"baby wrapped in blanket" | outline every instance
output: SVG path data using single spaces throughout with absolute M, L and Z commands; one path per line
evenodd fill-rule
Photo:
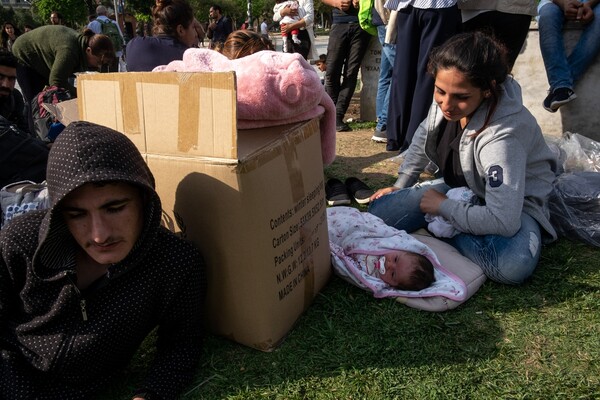
M 444 269 L 440 264 L 436 254 L 427 246 L 405 232 L 387 225 L 379 218 L 371 214 L 349 207 L 333 207 L 327 209 L 328 227 L 332 264 L 337 275 L 357 286 L 372 292 L 375 297 L 419 297 L 444 296 L 453 300 L 463 300 L 467 294 L 464 282 Z

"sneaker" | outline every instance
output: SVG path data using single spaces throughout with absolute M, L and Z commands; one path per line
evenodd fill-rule
M 356 201 L 359 204 L 367 204 L 370 202 L 370 198 L 375 192 L 370 188 L 363 182 L 357 178 L 351 177 L 346 179 L 345 184 L 348 191 Z
M 374 133 L 371 139 L 376 142 L 381 143 L 387 143 L 387 135 L 386 130 L 380 131 L 382 130 L 375 129 Z
M 565 87 L 561 87 L 550 91 L 550 92 L 543 102 L 543 107 L 548 111 L 553 113 L 557 111 L 561 106 L 568 103 L 573 100 L 577 98 L 577 96 L 573 90 L 569 88 Z
M 349 125 L 343 122 L 341 123 L 336 125 L 336 131 L 339 132 L 345 132 L 350 131 L 352 130 Z
M 351 199 L 348 193 L 346 186 L 340 180 L 335 178 L 331 178 L 326 182 L 325 189 L 327 203 L 329 206 L 350 205 L 351 203 Z

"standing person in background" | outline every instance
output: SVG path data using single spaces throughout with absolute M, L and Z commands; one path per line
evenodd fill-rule
M 367 50 L 371 38 L 370 34 L 365 31 L 360 27 L 358 19 L 358 0 L 323 0 L 323 3 L 332 7 L 332 25 L 330 30 L 327 51 L 327 68 L 325 80 L 325 89 L 336 105 L 336 130 L 339 132 L 352 130 L 344 120 L 345 115 L 357 85 L 357 78 L 362 60 Z
M 96 34 L 87 28 L 82 34 L 66 26 L 56 25 L 45 25 L 22 35 L 16 40 L 13 46 L 13 52 L 19 63 L 17 70 L 17 79 L 27 105 L 47 86 L 55 86 L 68 90 L 72 97 L 77 97 L 76 89 L 70 80 L 76 72 L 91 70 L 100 71 L 103 66 L 110 65 L 115 58 L 115 54 L 112 42 L 106 35 Z M 29 108 L 28 116 L 30 127 L 30 132 L 34 132 L 31 108 Z
M 52 11 L 50 15 L 50 24 L 53 25 L 63 25 L 63 19 L 61 14 L 57 11 Z
M 262 22 L 260 26 L 260 30 L 261 34 L 265 39 L 269 39 L 268 28 L 268 26 L 266 18 L 263 18 Z
M 569 103 L 577 97 L 574 91 L 574 86 L 594 60 L 600 51 L 600 0 L 590 0 L 586 2 L 582 2 L 575 0 L 542 0 L 539 5 L 539 33 L 540 47 L 550 88 L 547 96 L 543 102 L 543 107 L 548 111 L 554 113 L 563 105 Z M 566 21 L 573 21 L 583 28 L 576 45 L 569 55 L 567 56 L 563 38 L 563 27 Z
M 492 35 L 507 47 L 508 51 L 508 63 L 511 70 L 522 48 L 528 33 L 532 18 L 537 15 L 536 5 L 538 1 L 532 0 L 499 0 L 492 2 L 485 0 L 464 0 L 459 3 L 462 19 L 464 31 L 473 31 L 478 30 Z
M 284 52 L 299 53 L 306 59 L 314 60 L 318 58 L 318 53 L 315 44 L 313 27 L 314 19 L 314 7 L 313 0 L 297 0 L 297 7 L 291 3 L 285 1 L 274 6 L 274 11 L 273 20 L 277 22 L 280 21 L 282 38 L 284 42 Z M 293 40 L 293 32 L 297 32 L 297 41 Z M 286 23 L 281 23 L 284 21 L 290 21 Z
M 95 33 L 88 29 L 81 33 L 65 26 L 46 25 L 33 30 L 22 35 L 16 40 L 13 46 L 13 52 L 19 63 L 17 71 L 18 82 L 26 101 L 30 102 L 45 86 L 56 86 L 69 90 L 72 96 L 76 97 L 76 89 L 69 81 L 75 72 L 80 72 L 93 69 L 97 70 L 103 65 L 111 63 L 115 57 L 112 41 L 105 35 Z
M 392 81 L 396 50 L 395 49 L 395 37 L 393 37 L 394 43 L 386 43 L 387 29 L 391 14 L 389 10 L 384 7 L 384 0 L 375 0 L 372 9 L 372 20 L 377 29 L 377 33 L 381 48 L 381 58 L 378 85 L 376 99 L 376 109 L 377 123 L 371 140 L 381 143 L 387 143 L 387 118 Z M 395 24 L 395 18 L 392 23 Z
M 123 56 L 123 48 L 125 44 L 122 32 L 117 22 L 107 17 L 108 12 L 105 6 L 100 5 L 96 9 L 96 18 L 88 24 L 87 28 L 98 34 L 105 33 L 113 42 L 116 58 L 109 70 L 111 72 L 124 72 L 123 68 L 120 68 L 120 62 Z M 115 27 L 106 28 L 104 24 L 111 24 Z
M 386 150 L 391 151 L 404 151 L 409 147 L 413 136 L 419 125 L 427 114 L 431 101 L 433 89 L 433 78 L 427 73 L 427 60 L 433 48 L 441 44 L 461 30 L 461 17 L 455 0 L 387 0 L 385 7 L 393 11 L 398 11 L 396 23 L 397 36 L 396 41 L 396 53 L 392 79 L 393 83 L 390 95 L 387 122 L 387 143 Z
M 157 66 L 165 65 L 174 60 L 181 60 L 186 49 L 198 46 L 198 34 L 196 28 L 196 22 L 191 5 L 186 0 L 156 0 L 152 10 L 153 20 L 153 30 L 154 36 L 139 36 L 128 42 L 127 49 L 127 71 L 150 71 Z
M 1 34 L 1 44 L 4 49 L 10 52 L 12 51 L 12 46 L 17 38 L 17 37 L 21 35 L 20 31 L 14 24 L 10 22 L 5 22 Z
M 32 25 L 26 24 L 24 26 L 24 32 L 28 32 L 34 29 L 34 27 Z
M 223 45 L 229 34 L 234 30 L 230 19 L 222 14 L 222 10 L 220 6 L 215 4 L 210 7 L 209 14 L 210 21 L 207 32 L 207 36 L 210 40 L 209 48 L 214 49 Z

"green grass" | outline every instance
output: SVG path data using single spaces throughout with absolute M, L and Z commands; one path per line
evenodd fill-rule
M 263 353 L 215 336 L 208 336 L 204 346 L 204 355 L 195 380 L 182 399 L 498 399 L 600 399 L 600 250 L 583 245 L 562 240 L 545 248 L 539 265 L 531 280 L 518 288 L 488 282 L 467 302 L 455 310 L 443 313 L 431 313 L 412 309 L 388 299 L 380 300 L 334 277 L 302 316 L 280 347 L 270 353 Z M 152 340 L 148 340 L 122 381 L 107 393 L 106 399 L 129 399 L 132 388 L 141 377 L 151 357 Z

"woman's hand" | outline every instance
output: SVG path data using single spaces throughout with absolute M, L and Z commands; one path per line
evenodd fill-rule
M 428 213 L 434 215 L 438 215 L 440 206 L 443 201 L 447 199 L 447 196 L 433 189 L 428 189 L 424 194 L 421 200 L 420 204 L 420 208 L 423 213 Z
M 395 191 L 399 190 L 399 188 L 394 186 L 390 187 L 389 187 L 377 190 L 370 198 L 370 201 L 372 201 L 380 198 L 385 195 L 389 194 Z

